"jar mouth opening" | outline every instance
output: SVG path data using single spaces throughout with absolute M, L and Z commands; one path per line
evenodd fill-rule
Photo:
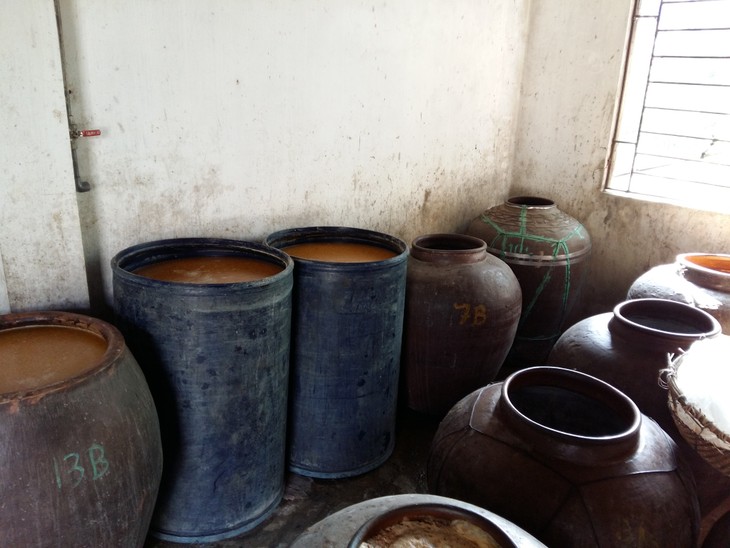
M 135 245 L 122 250 L 112 258 L 111 265 L 113 273 L 120 277 L 150 285 L 179 288 L 192 292 L 205 291 L 209 288 L 230 287 L 256 287 L 263 286 L 287 277 L 293 271 L 294 263 L 290 257 L 279 250 L 254 242 L 214 238 L 174 238 L 148 242 Z M 249 259 L 271 264 L 275 269 L 263 277 L 247 281 L 235 281 L 190 283 L 186 281 L 172 281 L 146 276 L 140 273 L 144 268 L 170 261 L 193 258 L 226 259 Z
M 504 203 L 508 206 L 521 208 L 526 207 L 529 209 L 547 209 L 557 207 L 553 200 L 546 198 L 534 196 L 517 196 L 508 198 Z
M 455 252 L 466 252 L 470 253 L 487 250 L 486 244 L 482 239 L 472 236 L 461 234 L 440 233 L 436 234 L 429 234 L 420 236 L 414 239 L 411 246 L 420 250 L 437 253 L 442 252 L 454 253 Z
M 696 253 L 685 253 L 677 256 L 677 261 L 682 267 L 725 278 L 730 279 L 730 254 Z
M 125 345 L 124 339 L 120 331 L 114 326 L 102 320 L 81 314 L 59 311 L 39 311 L 35 312 L 14 313 L 3 316 L 0 322 L 0 331 L 7 331 L 33 327 L 54 328 L 66 328 L 75 330 L 83 333 L 87 336 L 100 338 L 106 346 L 101 355 L 92 362 L 87 363 L 76 373 L 72 373 L 48 384 L 40 384 L 30 388 L 12 392 L 0 393 L 0 403 L 22 399 L 32 399 L 78 383 L 92 376 L 109 367 L 118 360 L 124 351 Z
M 373 230 L 342 226 L 309 226 L 281 230 L 268 235 L 264 240 L 264 245 L 286 253 L 286 247 L 300 244 L 345 243 L 361 244 L 378 247 L 391 252 L 394 256 L 387 258 L 373 261 L 353 262 L 336 262 L 325 260 L 318 260 L 299 257 L 293 257 L 295 263 L 308 265 L 329 266 L 335 266 L 339 269 L 379 268 L 404 262 L 408 254 L 408 245 L 398 237 Z
M 508 413 L 525 427 L 547 436 L 578 445 L 604 445 L 608 443 L 625 442 L 634 443 L 641 426 L 641 414 L 635 403 L 622 392 L 606 382 L 581 372 L 554 366 L 538 366 L 518 371 L 506 379 L 502 388 L 502 400 L 507 407 Z
M 651 298 L 644 298 L 625 301 L 616 305 L 613 311 L 614 317 L 620 324 L 648 334 L 670 338 L 692 340 L 714 336 L 720 333 L 721 327 L 718 321 L 705 311 L 685 303 L 663 299 Z

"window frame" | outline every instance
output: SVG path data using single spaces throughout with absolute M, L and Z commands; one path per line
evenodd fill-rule
M 662 188 L 663 193 L 655 194 L 636 189 L 637 185 L 632 190 L 632 180 L 636 181 L 634 169 L 639 142 L 640 130 L 645 108 L 645 101 L 649 87 L 652 64 L 662 4 L 692 1 L 712 1 L 708 0 L 632 0 L 630 8 L 619 81 L 611 127 L 607 158 L 601 184 L 601 191 L 616 196 L 644 201 L 670 204 L 700 210 L 730 214 L 730 184 L 726 187 L 677 179 L 673 184 Z M 647 35 L 652 38 L 647 48 Z M 699 186 L 701 192 L 696 191 Z

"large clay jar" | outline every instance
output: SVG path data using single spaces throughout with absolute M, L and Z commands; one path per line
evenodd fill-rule
M 730 494 L 730 480 L 712 468 L 691 449 L 678 432 L 669 411 L 667 390 L 660 385 L 660 372 L 668 366 L 669 356 L 689 349 L 692 343 L 701 339 L 718 335 L 720 331 L 720 324 L 706 312 L 687 304 L 664 299 L 646 298 L 626 301 L 617 305 L 612 312 L 592 316 L 577 323 L 566 330 L 555 345 L 549 357 L 549 364 L 575 369 L 597 377 L 615 386 L 629 396 L 643 412 L 656 420 L 678 445 L 684 457 L 690 462 L 696 481 L 702 516 L 707 518 Z
M 720 322 L 723 332 L 730 333 L 730 254 L 685 253 L 677 256 L 675 263 L 655 266 L 635 280 L 629 289 L 627 299 L 646 298 L 663 298 L 693 305 L 709 313 Z
M 402 368 L 405 399 L 408 407 L 421 412 L 443 415 L 461 398 L 494 379 L 506 357 L 514 338 L 521 309 L 521 291 L 519 283 L 507 264 L 487 253 L 485 243 L 478 238 L 457 234 L 431 234 L 418 237 L 412 243 L 407 272 L 406 301 Z
M 694 546 L 698 535 L 697 506 L 691 475 L 678 458 L 674 442 L 655 422 L 643 415 L 628 397 L 610 385 L 583 373 L 561 368 L 539 366 L 515 372 L 504 381 L 487 386 L 465 397 L 448 413 L 435 434 L 428 465 L 428 485 L 432 492 L 481 506 L 515 523 L 549 546 L 571 547 L 610 546 Z
M 549 198 L 529 197 L 511 197 L 502 204 L 487 210 L 471 222 L 467 230 L 468 234 L 481 238 L 487 243 L 488 251 L 509 264 L 521 284 L 523 301 L 521 317 L 515 340 L 506 363 L 511 369 L 543 363 L 562 330 L 571 310 L 578 300 L 587 270 L 591 249 L 591 239 L 582 224 L 557 208 L 556 204 Z
M 162 471 L 162 451 L 157 413 L 144 376 L 118 330 L 108 323 L 87 316 L 62 312 L 32 312 L 0 316 L 0 483 L 3 499 L 0 505 L 0 547 L 143 547 L 154 508 Z

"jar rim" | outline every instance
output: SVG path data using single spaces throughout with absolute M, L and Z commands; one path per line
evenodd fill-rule
M 485 241 L 477 237 L 469 235 L 456 233 L 435 233 L 421 235 L 415 238 L 412 242 L 412 248 L 418 248 L 420 251 L 437 254 L 450 254 L 459 253 L 468 254 L 487 250 L 487 245 Z
M 716 253 L 690 252 L 692 253 L 683 253 L 676 256 L 677 262 L 684 266 L 716 273 L 730 277 L 730 254 Z M 727 270 L 719 269 L 715 267 L 707 266 L 706 260 L 722 262 L 727 264 Z
M 538 196 L 517 196 L 509 197 L 505 202 L 505 206 L 532 209 L 548 209 L 556 207 L 556 203 L 551 199 Z
M 629 397 L 609 383 L 580 371 L 554 366 L 535 366 L 514 372 L 504 381 L 501 391 L 500 404 L 508 419 L 518 430 L 529 434 L 535 442 L 535 447 L 542 453 L 579 463 L 590 462 L 596 459 L 608 460 L 622 456 L 636 447 L 642 422 L 642 415 L 638 407 Z M 609 409 L 614 412 L 617 422 L 613 432 L 593 435 L 575 432 L 549 425 L 521 409 L 514 399 L 519 390 L 527 387 L 553 388 L 579 396 L 597 407 Z
M 392 235 L 374 230 L 344 226 L 308 226 L 285 229 L 269 234 L 264 240 L 264 245 L 270 248 L 285 253 L 282 249 L 291 245 L 309 243 L 357 243 L 378 246 L 393 252 L 394 256 L 389 258 L 375 261 L 357 262 L 334 262 L 293 257 L 294 264 L 325 270 L 333 268 L 337 270 L 352 270 L 388 268 L 406 261 L 408 254 L 408 245 L 401 239 Z
M 170 288 L 193 294 L 203 293 L 223 287 L 230 288 L 257 288 L 266 286 L 288 278 L 294 270 L 294 262 L 288 255 L 279 250 L 257 242 L 220 238 L 203 238 L 192 237 L 156 240 L 137 244 L 119 251 L 110 261 L 113 274 L 130 282 L 149 286 Z M 135 272 L 139 268 L 168 260 L 201 256 L 216 257 L 246 257 L 268 262 L 278 266 L 282 269 L 275 274 L 251 281 L 216 283 L 191 283 L 161 280 L 141 275 Z
M 482 514 L 465 507 L 454 504 L 454 499 L 444 499 L 446 502 L 437 501 L 425 503 L 413 503 L 395 507 L 376 514 L 355 531 L 346 548 L 358 548 L 367 540 L 391 526 L 410 521 L 418 521 L 423 519 L 451 521 L 456 520 L 462 520 L 482 530 L 499 542 L 499 546 L 506 548 L 513 548 L 517 546 L 506 532 L 496 523 Z
M 678 267 L 678 273 L 689 281 L 698 285 L 708 288 L 722 291 L 726 291 L 730 290 L 730 254 L 716 253 L 685 253 L 677 255 L 676 260 Z
M 6 314 L 0 320 L 0 330 L 15 329 L 25 327 L 64 327 L 78 329 L 100 337 L 105 341 L 107 346 L 103 354 L 96 363 L 78 373 L 52 383 L 14 392 L 0 393 L 0 404 L 21 400 L 43 397 L 48 394 L 76 385 L 106 369 L 119 360 L 126 347 L 125 341 L 120 331 L 113 325 L 103 320 L 82 314 L 59 311 L 38 311 Z
M 623 326 L 652 336 L 688 342 L 716 336 L 721 332 L 721 327 L 718 321 L 706 311 L 688 304 L 672 300 L 656 298 L 642 298 L 623 301 L 613 308 L 613 319 Z

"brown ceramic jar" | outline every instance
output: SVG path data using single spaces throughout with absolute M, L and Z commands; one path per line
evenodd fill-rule
M 543 197 L 521 196 L 508 198 L 504 203 L 488 209 L 470 223 L 466 233 L 485 240 L 489 252 L 506 262 L 512 269 L 521 285 L 523 302 L 521 316 L 515 340 L 505 366 L 515 369 L 544 363 L 551 348 L 561 333 L 571 311 L 579 299 L 586 274 L 591 250 L 591 239 L 584 226 L 577 220 L 558 209 L 554 201 Z
M 697 502 L 689 472 L 679 460 L 674 442 L 655 422 L 642 415 L 634 403 L 618 390 L 594 377 L 567 369 L 541 366 L 521 370 L 464 398 L 445 417 L 435 435 L 428 462 L 428 484 L 431 492 L 469 502 L 502 516 L 531 533 L 548 546 L 572 547 L 609 546 L 694 546 L 698 535 Z
M 0 470 L 3 502 L 0 506 L 0 545 L 10 547 L 50 546 L 119 547 L 142 547 L 145 541 L 160 483 L 162 468 L 162 451 L 157 413 L 143 373 L 127 347 L 120 332 L 110 324 L 87 316 L 62 312 L 30 312 L 0 316 L 0 453 L 2 463 Z
M 730 254 L 694 253 L 685 253 L 677 256 L 675 263 L 656 266 L 639 277 L 632 283 L 627 295 L 628 299 L 656 297 L 687 303 L 706 311 L 719 321 L 724 333 L 730 334 Z
M 402 367 L 405 397 L 408 406 L 416 411 L 443 415 L 460 399 L 474 390 L 491 382 L 497 374 L 514 339 L 521 308 L 521 292 L 519 283 L 507 264 L 486 252 L 486 244 L 481 239 L 459 234 L 431 234 L 418 237 L 413 241 L 408 262 Z
M 688 349 L 693 342 L 720 334 L 720 326 L 717 320 L 704 311 L 691 305 L 664 299 L 645 298 L 625 301 L 616 306 L 612 313 L 599 314 L 585 319 L 568 328 L 556 343 L 549 357 L 549 364 L 575 369 L 602 379 L 625 393 L 636 403 L 643 413 L 653 418 L 675 440 L 684 458 L 689 462 L 696 481 L 701 513 L 703 517 L 703 533 L 711 524 L 713 510 L 730 502 L 730 479 L 715 470 L 696 454 L 677 431 L 669 410 L 667 390 L 660 384 L 661 371 L 668 366 L 670 357 Z

